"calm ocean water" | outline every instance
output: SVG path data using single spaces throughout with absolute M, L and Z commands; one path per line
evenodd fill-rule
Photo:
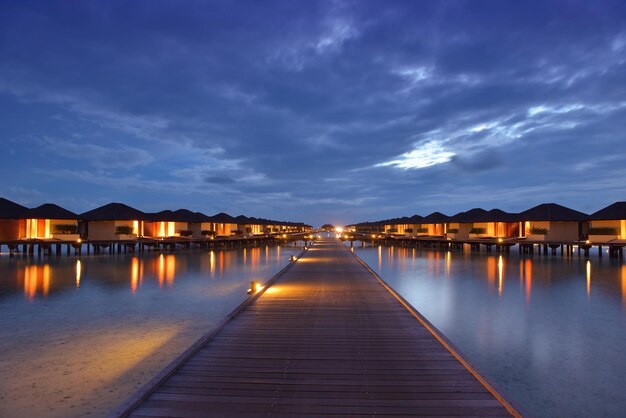
M 59 417 L 104 416 L 219 321 L 245 298 L 250 279 L 267 279 L 288 263 L 288 257 L 301 251 L 299 247 L 256 247 L 229 251 L 197 251 L 159 254 L 24 258 L 0 254 L 0 411 L 0 417 L 44 416 Z M 532 416 L 622 416 L 626 408 L 626 355 L 626 263 L 595 255 L 590 259 L 537 256 L 522 259 L 516 252 L 506 255 L 427 251 L 389 247 L 355 248 L 356 253 L 433 323 L 486 375 Z
M 135 390 L 146 382 L 195 341 L 217 324 L 247 297 L 246 292 L 252 279 L 264 281 L 288 264 L 289 257 L 300 252 L 300 247 L 262 247 L 220 251 L 194 251 L 170 253 L 148 253 L 138 256 L 120 255 L 41 257 L 11 257 L 0 253 L 0 401 L 0 417 L 64 417 L 105 416 Z
M 626 263 L 593 254 L 590 260 L 576 256 L 569 258 L 545 256 L 521 257 L 515 251 L 508 255 L 429 251 L 394 247 L 375 247 L 361 248 L 357 246 L 354 251 L 385 280 L 449 338 L 478 369 L 522 407 L 532 417 L 624 417 L 626 412 Z

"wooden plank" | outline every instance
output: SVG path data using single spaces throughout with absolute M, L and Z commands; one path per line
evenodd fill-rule
M 518 412 L 461 358 L 451 345 L 378 278 L 337 241 L 328 239 L 320 241 L 278 278 L 264 294 L 241 308 L 223 327 L 177 364 L 166 377 L 153 386 L 140 401 L 119 416 L 148 417 L 170 416 L 193 417 L 216 415 L 220 416 L 297 415 L 358 416 L 384 415 L 393 416 L 520 416 Z

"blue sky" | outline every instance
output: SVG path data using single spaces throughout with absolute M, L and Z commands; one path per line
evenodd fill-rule
M 31 206 L 52 201 L 78 213 L 112 201 L 122 201 L 147 212 L 183 207 L 211 214 L 221 212 L 313 223 L 346 223 L 441 211 L 450 214 L 477 206 L 518 212 L 543 202 L 556 202 L 590 213 L 626 196 L 626 3 L 619 1 L 270 1 L 1 1 L 0 11 L 0 196 Z

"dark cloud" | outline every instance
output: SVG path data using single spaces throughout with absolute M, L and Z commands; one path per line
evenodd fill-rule
M 477 153 L 467 157 L 456 155 L 451 158 L 451 164 L 457 167 L 462 171 L 467 172 L 479 172 L 492 170 L 501 166 L 505 163 L 497 150 L 492 149 Z
M 206 183 L 217 184 L 232 184 L 236 182 L 236 180 L 230 177 L 224 176 L 209 176 L 205 178 Z
M 0 18 L 0 106 L 3 117 L 0 136 L 5 152 L 1 156 L 0 196 L 24 200 L 26 190 L 36 199 L 69 202 L 77 212 L 104 200 L 124 200 L 144 209 L 161 209 L 172 199 L 196 211 L 246 213 L 254 206 L 256 216 L 299 219 L 318 224 L 372 219 L 442 210 L 449 213 L 481 205 L 517 211 L 558 195 L 562 204 L 599 207 L 623 198 L 626 155 L 623 145 L 626 116 L 626 5 L 618 0 L 591 2 L 569 0 L 517 2 L 486 1 L 396 1 L 387 3 L 347 1 L 244 1 L 235 3 L 212 1 L 158 2 L 93 2 L 4 1 Z

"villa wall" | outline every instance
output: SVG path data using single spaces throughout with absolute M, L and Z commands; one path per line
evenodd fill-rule
M 593 234 L 590 232 L 589 236 L 589 240 L 593 242 L 607 242 L 616 239 L 626 239 L 626 220 L 592 220 L 590 223 L 590 228 L 612 228 L 615 230 L 615 234 Z
M 469 237 L 469 232 L 473 226 L 471 223 L 451 223 L 446 227 L 447 231 L 451 230 L 458 229 L 458 232 L 454 233 L 455 232 L 447 232 L 446 237 L 453 239 L 465 239 Z
M 579 233 L 578 222 L 574 221 L 561 221 L 563 222 L 555 221 L 531 221 L 526 223 L 525 227 L 526 229 L 526 236 L 528 240 L 533 241 L 575 241 L 579 240 Z M 536 234 L 531 234 L 530 231 L 533 228 L 540 228 L 549 230 L 546 235 Z
M 114 240 L 135 238 L 137 237 L 137 233 L 126 236 L 115 235 L 117 226 L 126 226 L 136 229 L 135 221 L 121 221 L 88 221 L 88 235 L 87 239 L 94 241 L 109 241 Z
M 24 235 L 25 231 L 25 220 L 10 220 L 4 219 L 0 221 L 0 241 L 11 241 L 18 240 Z

